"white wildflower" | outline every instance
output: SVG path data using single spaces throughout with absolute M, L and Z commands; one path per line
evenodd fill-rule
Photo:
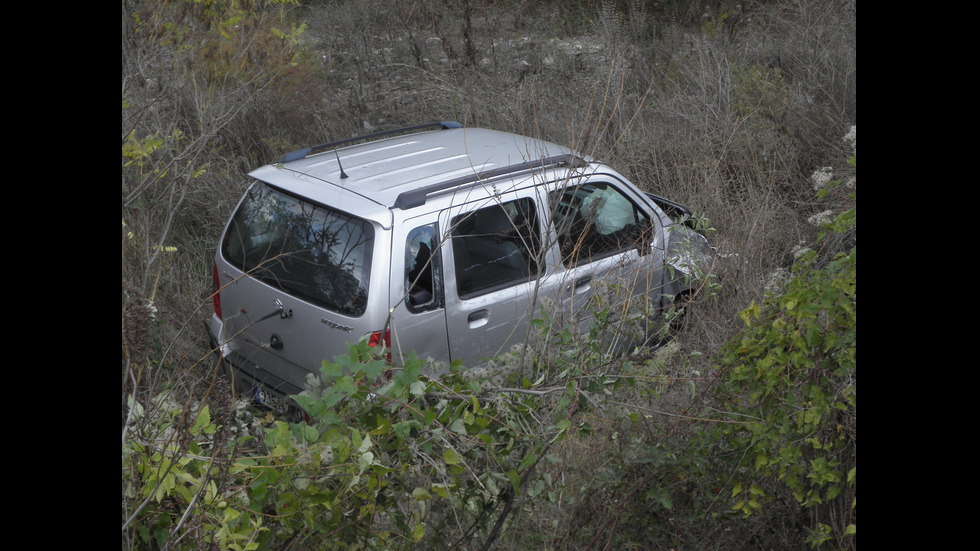
M 845 135 L 844 140 L 850 143 L 852 148 L 853 154 L 856 155 L 856 125 L 852 125 L 848 133 Z
M 237 487 L 223 491 L 222 496 L 224 500 L 234 499 L 235 503 L 247 507 L 251 504 L 250 500 L 244 487 Z
M 659 348 L 655 351 L 654 356 L 660 361 L 664 363 L 676 353 L 679 351 L 679 343 L 675 340 L 671 340 L 665 345 Z
M 798 260 L 804 256 L 812 250 L 810 248 L 802 245 L 797 245 L 793 247 L 792 252 L 794 259 Z
M 825 210 L 808 218 L 808 223 L 815 226 L 821 227 L 828 224 L 832 221 L 833 211 L 829 210 Z
M 819 191 L 826 187 L 833 179 L 833 167 L 821 167 L 812 173 L 810 178 L 814 183 L 813 187 L 814 191 Z
M 765 292 L 770 294 L 778 292 L 791 280 L 791 274 L 786 269 L 779 267 L 771 273 L 768 280 L 765 285 Z

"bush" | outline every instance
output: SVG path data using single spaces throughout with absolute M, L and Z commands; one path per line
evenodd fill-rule
M 124 496 L 139 505 L 126 523 L 135 526 L 134 539 L 144 545 L 185 545 L 192 549 L 215 544 L 222 549 L 255 549 L 290 545 L 372 549 L 413 548 L 422 542 L 433 547 L 489 547 L 512 523 L 514 513 L 535 500 L 554 501 L 556 480 L 539 466 L 556 461 L 551 449 L 569 436 L 590 430 L 575 418 L 588 407 L 591 393 L 601 394 L 609 384 L 603 377 L 568 368 L 559 376 L 533 383 L 518 376 L 515 360 L 522 358 L 519 350 L 501 361 L 512 368 L 466 370 L 453 365 L 453 374 L 435 380 L 422 375 L 426 366 L 414 356 L 393 372 L 384 355 L 365 340 L 350 348 L 350 354 L 324 363 L 320 377 L 310 376 L 307 390 L 295 398 L 308 416 L 305 422 L 270 421 L 266 427 L 242 420 L 241 409 L 219 421 L 206 404 L 184 409 L 166 396 L 157 398 L 151 423 L 143 405 L 131 400 L 128 424 L 138 431 L 124 446 Z M 240 452 L 265 433 L 260 452 Z
M 608 418 L 606 432 L 621 435 L 619 442 L 596 442 L 603 452 L 604 475 L 592 477 L 582 493 L 603 496 L 581 503 L 568 527 L 567 540 L 614 546 L 636 545 L 647 548 L 834 548 L 856 548 L 856 180 L 853 176 L 831 181 L 820 171 L 813 181 L 820 204 L 833 215 L 814 218 L 822 227 L 815 249 L 799 248 L 792 271 L 773 281 L 763 299 L 738 312 L 743 327 L 712 356 L 710 365 L 701 364 L 699 354 L 684 355 L 679 341 L 625 372 L 636 383 L 610 400 L 624 407 L 623 412 Z M 854 141 L 854 128 L 847 141 Z
M 740 314 L 748 328 L 721 351 L 719 360 L 726 384 L 717 387 L 724 400 L 721 405 L 735 423 L 721 424 L 707 435 L 703 443 L 716 448 L 724 455 L 727 472 L 731 473 L 733 508 L 747 517 L 760 513 L 769 502 L 779 504 L 784 515 L 793 502 L 810 518 L 799 517 L 799 523 L 809 529 L 805 540 L 817 546 L 845 547 L 856 530 L 856 245 L 821 264 L 815 251 L 805 252 L 794 266 L 794 277 L 778 292 L 771 295 L 760 305 L 754 304 Z M 851 182 L 852 207 L 825 224 L 828 232 L 839 233 L 856 229 L 856 189 Z M 829 186 L 840 189 L 840 181 Z

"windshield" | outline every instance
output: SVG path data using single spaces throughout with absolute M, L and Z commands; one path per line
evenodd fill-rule
M 231 263 L 252 276 L 293 295 L 342 314 L 358 316 L 364 313 L 367 300 L 371 253 L 373 248 L 374 229 L 370 223 L 335 210 L 301 200 L 258 181 L 250 189 L 231 222 L 223 242 L 222 253 Z

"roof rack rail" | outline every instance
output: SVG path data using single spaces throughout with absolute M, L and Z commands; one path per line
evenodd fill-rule
M 463 127 L 460 123 L 453 121 L 442 121 L 437 122 L 377 132 L 336 141 L 299 150 L 284 154 L 277 162 L 280 164 L 304 158 L 313 153 L 319 153 L 339 146 L 362 141 L 367 141 L 397 134 L 409 133 L 439 128 L 446 129 L 454 129 Z
M 413 190 L 402 192 L 396 199 L 394 207 L 405 210 L 424 205 L 429 194 L 457 187 L 477 181 L 539 169 L 563 166 L 567 166 L 571 168 L 582 168 L 588 166 L 588 162 L 575 154 L 564 154 L 488 170 L 433 184 Z

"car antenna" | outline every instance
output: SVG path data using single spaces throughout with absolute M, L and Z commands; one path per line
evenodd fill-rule
M 339 154 L 335 149 L 335 153 L 338 163 L 339 168 L 340 166 L 340 179 L 344 179 L 348 178 L 348 176 L 345 172 L 341 164 L 340 157 L 339 159 Z

